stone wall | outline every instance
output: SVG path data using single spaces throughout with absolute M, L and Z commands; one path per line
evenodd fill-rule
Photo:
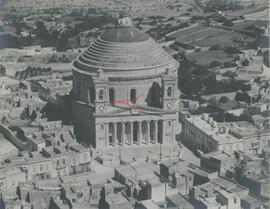
M 27 143 L 23 143 L 20 139 L 15 136 L 12 131 L 5 126 L 1 123 L 0 124 L 0 133 L 2 133 L 6 138 L 8 140 L 15 146 L 20 150 L 22 151 L 23 150 L 27 150 Z

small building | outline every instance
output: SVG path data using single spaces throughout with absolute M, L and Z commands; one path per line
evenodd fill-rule
M 111 193 L 105 197 L 105 204 L 104 209 L 132 209 L 133 207 L 130 202 L 129 202 L 127 198 L 126 198 L 120 193 L 116 193 L 118 194 Z
M 206 114 L 202 114 L 201 116 L 194 115 L 187 115 L 184 117 L 182 117 L 183 129 L 183 143 L 187 146 L 193 150 L 199 149 L 206 153 L 216 151 L 223 151 L 232 153 L 238 150 L 243 151 L 244 149 L 243 140 L 232 135 L 228 133 L 228 128 L 222 124 L 220 124 L 213 120 L 214 119 Z
M 242 180 L 241 181 L 242 184 L 246 187 L 250 189 L 251 194 L 259 196 L 266 198 L 269 198 L 270 185 L 269 174 L 246 174 Z
M 175 195 L 171 195 L 166 198 L 167 204 L 167 208 L 174 209 L 195 209 L 195 207 L 187 200 L 188 199 L 180 195 L 176 194 Z
M 9 190 L 16 191 L 16 189 L 19 183 L 22 182 L 26 181 L 26 178 L 24 172 L 19 168 L 14 165 L 10 164 L 12 165 L 5 165 L 5 167 L 1 167 L 0 170 L 0 190 L 2 191 Z
M 164 201 L 166 194 L 166 186 L 164 181 L 160 179 L 161 178 L 154 173 L 157 168 L 154 164 L 150 163 L 141 162 L 138 163 L 122 166 L 115 168 L 115 180 L 122 184 L 126 187 L 126 195 L 129 197 L 133 197 L 140 201 L 143 200 L 151 199 L 155 201 Z
M 246 195 L 248 196 L 242 198 L 241 201 L 241 207 L 244 209 L 263 209 L 264 207 L 264 203 L 260 200 L 259 199 L 254 197 L 250 195 Z
M 206 209 L 221 209 L 226 208 L 241 209 L 241 198 L 242 198 L 248 195 L 249 190 L 248 189 L 234 183 L 222 177 L 217 177 L 204 184 L 193 187 L 189 195 L 189 198 L 192 203 L 195 207 L 195 208 Z
M 169 195 L 179 194 L 186 195 L 189 193 L 189 189 L 193 186 L 193 182 L 194 176 L 188 169 L 188 163 L 184 161 L 172 162 L 170 161 L 160 162 L 160 173 L 161 179 L 168 183 L 167 189 L 166 190 L 166 194 Z
M 234 154 L 230 154 L 219 152 L 210 152 L 212 153 L 208 153 L 201 156 L 200 166 L 211 171 L 217 171 L 220 175 L 225 174 L 227 170 L 231 168 L 231 167 L 236 161 Z

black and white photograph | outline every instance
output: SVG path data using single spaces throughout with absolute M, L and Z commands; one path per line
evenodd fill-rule
M 269 10 L 269 0 L 0 0 L 0 209 L 270 209 L 270 123 Z

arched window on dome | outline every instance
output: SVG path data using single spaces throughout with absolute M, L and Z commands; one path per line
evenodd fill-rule
M 170 85 L 167 89 L 167 95 L 168 97 L 172 97 L 173 92 L 172 91 L 172 87 Z
M 130 101 L 134 104 L 136 104 L 136 99 L 137 101 L 136 94 L 136 89 L 131 89 L 130 92 Z
M 115 97 L 115 90 L 112 88 L 110 88 L 109 91 L 109 101 L 111 105 L 114 105 Z
M 99 100 L 103 100 L 104 98 L 104 90 L 100 89 L 102 90 L 99 90 Z

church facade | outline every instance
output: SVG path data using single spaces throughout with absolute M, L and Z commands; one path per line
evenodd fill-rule
M 73 63 L 73 93 L 72 114 L 75 133 L 80 140 L 96 148 L 100 147 L 120 145 L 125 146 L 145 144 L 166 143 L 174 143 L 175 139 L 175 135 L 179 132 L 178 122 L 179 100 L 179 94 L 177 82 L 177 71 L 179 67 L 179 63 L 173 59 L 170 55 L 151 38 L 134 27 L 130 18 L 123 17 L 118 20 L 118 26 L 108 29 L 79 56 Z

